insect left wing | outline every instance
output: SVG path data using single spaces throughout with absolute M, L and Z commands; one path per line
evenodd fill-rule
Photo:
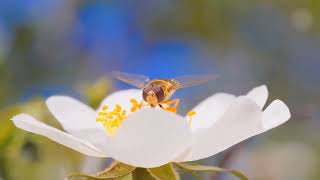
M 147 77 L 143 75 L 141 75 L 126 73 L 117 71 L 113 71 L 112 74 L 113 77 L 117 79 L 132 85 L 137 87 L 139 88 L 143 88 L 148 81 L 150 81 L 151 80 Z
M 179 89 L 195 85 L 197 85 L 201 84 L 206 83 L 212 80 L 214 80 L 218 77 L 216 75 L 212 75 L 208 74 L 210 75 L 196 75 L 184 76 L 178 77 L 173 79 L 173 81 L 175 81 L 177 85 L 176 89 Z

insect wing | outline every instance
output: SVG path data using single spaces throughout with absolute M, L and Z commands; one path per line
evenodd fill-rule
M 201 84 L 206 83 L 217 78 L 217 76 L 213 75 L 191 75 L 189 76 L 184 76 L 178 77 L 173 79 L 173 81 L 175 81 L 177 85 L 176 89 L 179 89 L 187 87 Z
M 147 76 L 134 74 L 126 73 L 117 71 L 113 71 L 115 72 L 112 72 L 112 76 L 117 79 L 132 85 L 137 87 L 139 88 L 143 88 L 148 81 L 150 81 L 150 80 Z

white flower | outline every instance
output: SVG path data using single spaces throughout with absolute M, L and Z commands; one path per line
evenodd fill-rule
M 121 162 L 138 167 L 143 167 L 147 168 L 160 166 L 170 162 L 181 162 L 197 160 L 211 156 L 220 152 L 246 139 L 269 130 L 282 124 L 290 118 L 290 113 L 288 108 L 281 100 L 274 100 L 263 112 L 263 108 L 267 99 L 268 91 L 265 85 L 255 88 L 246 95 L 237 97 L 233 95 L 224 93 L 217 93 L 205 100 L 193 109 L 197 114 L 193 118 L 192 123 L 188 124 L 188 119 L 173 113 L 159 109 L 145 108 L 133 113 L 129 114 L 126 120 L 122 123 L 113 136 L 108 136 L 105 127 L 100 123 L 95 121 L 99 113 L 77 100 L 70 97 L 60 96 L 55 96 L 48 98 L 46 102 L 49 109 L 62 126 L 66 132 L 61 131 L 45 124 L 26 114 L 17 115 L 13 119 L 14 124 L 21 129 L 45 136 L 63 145 L 89 156 L 100 157 L 111 157 Z M 120 103 L 123 109 L 130 110 L 130 106 L 129 99 L 134 98 L 141 101 L 141 90 L 124 90 L 113 93 L 104 100 L 101 104 L 106 104 L 110 107 Z

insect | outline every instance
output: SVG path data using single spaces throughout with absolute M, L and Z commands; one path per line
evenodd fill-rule
M 168 110 L 172 110 L 175 111 L 180 103 L 180 99 L 170 99 L 173 94 L 178 90 L 187 87 L 200 84 L 205 83 L 216 78 L 212 75 L 183 76 L 171 79 L 158 79 L 150 80 L 147 76 L 127 73 L 115 71 L 116 72 L 112 72 L 113 77 L 117 79 L 132 85 L 138 88 L 142 89 L 142 95 L 143 99 L 140 104 L 140 107 L 149 105 L 152 107 L 161 106 L 159 107 L 164 108 L 163 104 L 167 104 L 169 106 Z

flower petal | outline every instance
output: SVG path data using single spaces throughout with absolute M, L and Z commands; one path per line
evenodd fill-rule
M 16 116 L 12 119 L 14 123 L 17 127 L 30 132 L 44 136 L 45 136 L 54 141 L 72 149 L 81 153 L 89 156 L 100 157 L 106 157 L 106 156 L 93 146 L 90 144 L 69 134 L 52 127 L 49 126 L 37 120 L 31 116 L 27 114 L 21 114 Z
M 66 131 L 74 135 L 78 134 L 81 130 L 86 129 L 100 129 L 102 128 L 101 124 L 97 123 L 96 122 L 97 113 L 91 108 L 83 103 L 73 98 L 65 96 L 52 96 L 46 100 L 47 105 L 49 109 L 54 116 L 61 124 Z
M 267 85 L 263 85 L 258 87 L 257 87 L 251 90 L 247 95 L 247 97 L 251 98 L 254 102 L 255 101 L 260 108 L 263 108 L 267 100 L 268 96 L 268 90 L 266 86 Z
M 113 150 L 112 157 L 121 162 L 138 167 L 147 167 L 145 168 L 157 167 L 167 163 L 178 157 L 182 153 L 191 145 L 191 131 L 186 121 L 181 117 L 173 113 L 156 109 L 143 109 L 130 115 L 126 121 L 121 126 L 113 138 L 112 146 Z
M 192 131 L 200 130 L 201 129 L 210 127 L 220 118 L 230 105 L 231 103 L 235 101 L 236 97 L 234 95 L 225 93 L 217 93 L 208 98 L 195 107 L 192 111 L 196 112 L 196 115 L 193 117 L 191 125 Z M 188 117 L 185 118 L 188 119 Z
M 289 109 L 283 102 L 279 100 L 275 100 L 267 107 L 263 113 L 263 126 L 265 130 L 268 130 L 278 126 L 288 121 L 291 115 Z
M 128 114 L 130 111 L 131 106 L 132 108 L 132 104 L 130 103 L 130 99 L 136 99 L 138 102 L 139 104 L 142 100 L 142 91 L 138 89 L 130 89 L 126 90 L 123 90 L 115 92 L 106 97 L 102 102 L 99 109 L 97 110 L 101 110 L 102 105 L 106 105 L 111 108 L 114 108 L 116 105 L 117 104 L 121 105 L 122 108 L 127 110 Z
M 194 133 L 193 144 L 189 154 L 181 160 L 181 159 L 176 161 L 192 161 L 208 157 L 218 153 L 248 138 L 259 133 L 263 131 L 262 122 L 262 112 L 255 102 L 248 98 L 243 96 L 236 99 L 220 119 L 216 121 L 213 126 L 206 130 Z

